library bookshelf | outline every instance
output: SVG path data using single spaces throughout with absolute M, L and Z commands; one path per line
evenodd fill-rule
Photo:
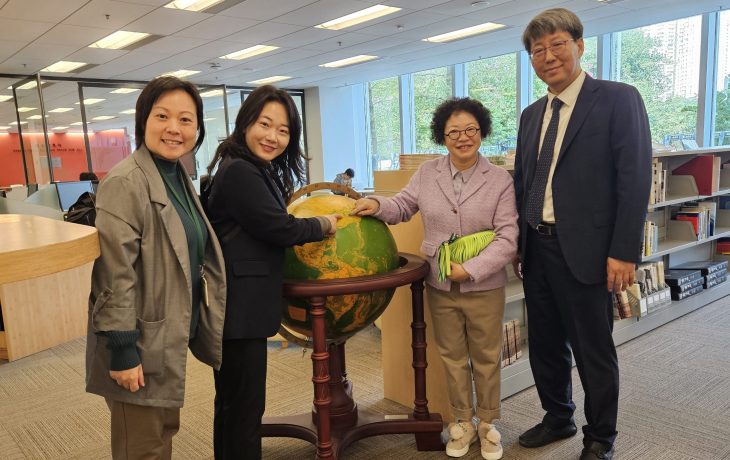
M 660 237 L 654 252 L 643 257 L 642 262 L 664 261 L 664 268 L 671 268 L 684 262 L 705 260 L 726 259 L 730 257 L 715 254 L 716 242 L 719 238 L 730 237 L 730 210 L 718 209 L 713 234 L 701 239 L 697 239 L 692 222 L 672 220 L 672 211 L 690 202 L 713 200 L 717 203 L 722 196 L 730 197 L 730 169 L 717 171 L 716 190 L 709 194 L 700 194 L 694 177 L 687 175 L 671 175 L 671 171 L 699 155 L 712 155 L 720 158 L 721 165 L 730 161 L 730 146 L 723 148 L 701 149 L 653 154 L 654 160 L 666 170 L 665 195 L 661 201 L 657 201 L 647 206 L 647 219 L 657 219 Z M 410 322 L 410 308 L 405 305 L 397 305 L 399 301 L 408 301 L 405 293 L 400 298 L 396 296 L 383 317 L 383 355 L 385 396 L 407 406 L 412 404 L 412 394 L 400 390 L 409 388 L 409 364 L 407 352 L 410 346 L 401 329 Z M 730 294 L 730 280 L 682 300 L 674 301 L 643 316 L 616 320 L 613 334 L 616 345 L 622 344 Z M 520 335 L 523 339 L 522 357 L 512 364 L 502 369 L 502 397 L 506 398 L 533 385 L 526 339 L 529 326 L 521 281 L 515 277 L 509 265 L 507 271 L 509 279 L 506 288 L 505 321 L 519 318 L 521 326 Z M 428 351 L 427 396 L 431 409 L 447 417 L 449 413 L 443 373 L 437 352 L 430 333 L 428 337 Z M 408 222 L 392 227 L 400 251 L 418 253 L 422 234 L 420 215 Z M 414 170 L 375 172 L 375 194 L 392 196 L 406 185 Z M 395 349 L 404 349 L 401 355 Z

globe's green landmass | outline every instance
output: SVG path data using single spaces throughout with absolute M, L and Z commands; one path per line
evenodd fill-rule
M 297 217 L 310 217 L 329 214 L 339 214 L 343 216 L 338 222 L 336 235 L 321 241 L 287 249 L 284 270 L 284 278 L 300 280 L 339 279 L 384 273 L 399 267 L 396 243 L 387 226 L 376 218 L 349 216 L 356 202 L 349 197 L 334 195 L 319 195 L 293 202 L 288 209 L 289 213 Z M 393 295 L 394 288 L 367 293 L 327 297 L 325 321 L 328 341 L 341 342 L 373 322 L 384 311 Z M 303 299 L 287 299 L 283 319 L 284 326 L 306 336 L 311 336 L 310 306 Z

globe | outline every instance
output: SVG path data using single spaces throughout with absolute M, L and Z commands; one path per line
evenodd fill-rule
M 336 234 L 320 242 L 313 242 L 287 249 L 284 268 L 284 278 L 298 280 L 341 279 L 383 273 L 396 269 L 399 265 L 396 243 L 386 224 L 374 218 L 350 216 L 356 201 L 346 196 L 332 195 L 317 195 L 293 202 L 287 209 L 290 214 L 300 218 L 331 214 L 339 214 L 343 216 L 338 222 Z M 385 309 L 393 296 L 394 288 L 366 293 L 327 297 L 325 321 L 328 341 L 340 343 L 372 323 Z M 286 299 L 282 322 L 286 327 L 307 337 L 312 337 L 310 308 L 304 299 Z

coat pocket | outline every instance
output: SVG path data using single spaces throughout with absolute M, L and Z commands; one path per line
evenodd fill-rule
M 234 275 L 238 277 L 250 276 L 257 277 L 267 277 L 269 274 L 269 266 L 265 261 L 259 260 L 240 260 L 235 262 L 234 260 L 232 270 Z
M 161 375 L 164 369 L 165 331 L 165 319 L 153 322 L 148 322 L 138 318 L 138 323 L 141 334 L 138 345 L 143 371 L 145 375 Z
M 440 245 L 439 243 L 435 243 L 426 241 L 423 241 L 421 247 L 421 252 L 428 257 L 433 257 L 435 256 Z

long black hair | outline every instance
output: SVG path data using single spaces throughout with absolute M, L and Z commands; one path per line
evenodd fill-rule
M 300 147 L 300 141 L 302 126 L 298 110 L 291 96 L 285 91 L 266 84 L 254 90 L 243 103 L 236 118 L 234 131 L 219 145 L 213 159 L 207 169 L 210 176 L 218 164 L 226 158 L 242 158 L 269 172 L 279 188 L 285 200 L 288 201 L 294 191 L 297 182 L 302 183 L 305 178 L 304 155 Z M 289 143 L 283 153 L 270 162 L 261 159 L 254 155 L 246 143 L 245 137 L 246 129 L 254 124 L 258 119 L 265 105 L 270 102 L 277 102 L 283 105 L 287 113 L 290 138 Z

